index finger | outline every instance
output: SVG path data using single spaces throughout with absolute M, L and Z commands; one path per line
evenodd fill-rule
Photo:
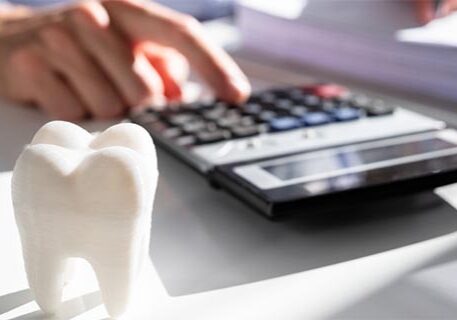
M 435 15 L 434 8 L 434 4 L 432 0 L 416 0 L 415 3 L 416 8 L 416 12 L 418 19 L 421 23 L 427 23 L 434 19 L 434 13 Z
M 246 77 L 229 55 L 206 39 L 200 25 L 195 19 L 166 8 L 157 4 L 122 0 L 107 0 L 102 3 L 108 11 L 114 24 L 130 39 L 135 42 L 152 41 L 162 45 L 175 48 L 187 58 L 192 66 L 210 85 L 215 91 L 218 97 L 227 101 L 237 103 L 244 101 L 250 93 L 250 86 Z

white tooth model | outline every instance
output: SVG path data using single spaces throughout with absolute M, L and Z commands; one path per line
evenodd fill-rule
M 68 258 L 77 257 L 86 259 L 94 269 L 107 311 L 113 317 L 118 317 L 126 311 L 134 286 L 136 277 L 148 256 L 151 213 L 158 178 L 156 154 L 153 142 L 148 133 L 137 125 L 124 123 L 114 126 L 95 136 L 76 125 L 67 122 L 55 121 L 47 124 L 40 129 L 18 159 L 13 173 L 12 192 L 15 214 L 22 241 L 23 253 L 29 284 L 41 309 L 48 313 L 55 313 L 60 306 L 65 277 L 65 271 L 68 267 Z

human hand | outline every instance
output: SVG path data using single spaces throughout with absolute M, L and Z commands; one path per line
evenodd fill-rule
M 186 79 L 189 64 L 210 84 L 219 98 L 235 103 L 243 101 L 250 92 L 249 83 L 240 69 L 226 53 L 206 40 L 198 22 L 192 18 L 153 3 L 145 3 L 134 0 L 104 0 L 85 2 L 56 11 L 42 13 L 21 9 L 21 14 L 5 11 L 0 16 L 0 96 L 21 102 L 35 104 L 54 118 L 76 120 L 88 115 L 103 118 L 119 116 L 131 108 L 168 99 L 180 99 L 182 82 Z
M 438 10 L 435 6 L 435 0 L 415 0 L 416 13 L 419 21 L 422 23 L 427 23 L 438 17 L 442 17 L 446 16 L 455 11 L 457 11 L 457 0 L 443 0 Z

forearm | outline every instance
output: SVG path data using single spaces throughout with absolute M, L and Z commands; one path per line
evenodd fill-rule
M 21 21 L 29 18 L 33 14 L 33 10 L 27 6 L 17 5 L 10 4 L 4 1 L 0 0 L 0 38 L 4 39 L 24 29 Z

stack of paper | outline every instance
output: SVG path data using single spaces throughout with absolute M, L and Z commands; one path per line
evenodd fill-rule
M 282 59 L 301 63 L 310 64 L 367 80 L 457 101 L 457 14 L 436 20 L 425 26 L 419 26 L 415 20 L 413 4 L 409 1 L 309 0 L 260 1 L 247 0 L 240 3 L 238 10 L 238 22 L 242 35 L 244 47 L 275 56 Z
M 227 16 L 233 13 L 233 0 L 191 0 L 193 1 L 185 0 L 154 0 L 157 2 L 174 9 L 194 16 L 195 17 L 202 20 L 214 19 L 215 18 Z

